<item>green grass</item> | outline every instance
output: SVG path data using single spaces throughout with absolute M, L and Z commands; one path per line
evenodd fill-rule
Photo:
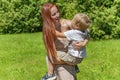
M 40 33 L 36 33 L 32 34 L 22 34 L 6 35 L 0 35 L 0 80 L 39 80 L 43 73 L 45 73 L 46 69 L 45 56 L 45 50 L 42 39 L 42 34 Z
M 42 39 L 42 34 L 40 33 L 33 33 L 31 34 L 20 34 L 4 35 L 0 35 L 0 80 L 40 80 L 41 77 L 45 74 L 47 70 L 46 63 L 45 59 L 46 53 Z M 120 47 L 119 49 L 120 44 L 119 40 L 103 40 L 99 41 L 89 41 L 89 43 L 87 46 L 87 56 L 83 61 L 82 63 L 78 65 L 80 69 L 80 73 L 77 74 L 78 80 L 120 80 L 120 76 L 119 78 L 120 72 Z
M 87 46 L 87 59 L 86 57 L 80 65 L 79 63 L 79 66 L 81 71 L 82 72 L 78 73 L 78 79 L 85 80 L 120 80 L 120 55 L 119 56 L 120 52 L 120 42 L 119 42 L 120 40 L 102 40 L 100 41 L 90 41 L 88 45 Z

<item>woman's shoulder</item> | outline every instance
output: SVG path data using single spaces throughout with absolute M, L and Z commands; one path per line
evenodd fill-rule
M 60 22 L 61 22 L 61 26 L 67 27 L 71 27 L 71 20 L 65 19 L 61 19 Z
M 71 20 L 62 18 L 63 19 L 60 19 L 61 24 L 62 23 L 66 23 L 71 24 Z

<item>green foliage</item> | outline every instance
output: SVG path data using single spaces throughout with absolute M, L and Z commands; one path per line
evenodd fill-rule
M 41 31 L 42 29 L 42 25 L 41 10 L 41 5 L 47 2 L 53 2 L 57 4 L 59 6 L 62 18 L 71 19 L 72 19 L 75 14 L 78 13 L 84 13 L 88 15 L 91 19 L 92 20 L 92 24 L 90 28 L 91 32 L 90 33 L 92 39 L 105 39 L 116 38 L 120 38 L 120 31 L 119 27 L 120 25 L 120 16 L 119 11 L 120 13 L 120 0 L 1 0 L 0 3 L 0 33 L 15 33 L 30 32 L 34 32 Z
M 40 27 L 38 26 L 42 25 L 40 23 L 40 17 L 39 19 L 40 13 L 38 13 L 40 8 L 39 7 L 40 3 L 39 5 L 39 1 L 29 0 L 8 0 L 10 1 L 6 0 L 2 0 L 1 3 L 1 12 L 2 14 L 0 16 L 0 32 L 3 33 L 14 33 L 29 32 L 33 32 L 40 31 Z
M 120 18 L 118 14 L 119 8 L 119 6 L 120 0 L 94 0 L 96 1 L 90 0 L 88 1 L 84 0 L 80 0 L 80 1 L 78 0 L 78 5 L 77 6 L 76 8 L 78 8 L 78 10 L 81 10 L 77 12 L 81 12 L 80 11 L 87 14 L 88 14 L 92 20 L 93 23 L 92 23 L 90 35 L 91 35 L 91 38 L 96 39 L 109 39 L 114 37 L 115 38 L 120 38 L 119 35 L 119 29 L 115 29 L 119 26 L 120 26 L 119 21 Z M 116 36 L 112 33 L 114 33 L 118 36 Z M 79 4 L 83 4 L 81 5 L 79 7 Z M 116 30 L 118 31 L 115 31 Z

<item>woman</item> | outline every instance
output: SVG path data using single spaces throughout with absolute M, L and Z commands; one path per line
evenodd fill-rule
M 64 21 L 66 22 L 60 21 L 60 13 L 58 8 L 56 4 L 51 3 L 47 3 L 42 6 L 42 10 L 43 26 L 43 38 L 45 46 L 47 50 L 48 63 L 48 74 L 43 77 L 45 78 L 41 80 L 47 80 L 49 78 L 53 77 L 53 71 L 55 70 L 56 76 L 57 76 L 57 80 L 76 80 L 76 77 L 75 66 L 73 66 L 69 65 L 62 61 L 57 57 L 57 55 L 56 51 L 62 51 L 67 52 L 67 46 L 66 48 L 64 47 L 66 44 L 66 39 L 61 38 L 57 38 L 55 34 L 55 29 L 61 32 L 67 31 L 70 27 L 71 26 L 69 26 L 71 22 L 68 20 Z M 80 42 L 73 45 L 75 46 L 72 47 L 79 49 L 80 47 L 84 47 L 87 43 L 88 41 L 87 38 L 84 42 Z M 53 67 L 52 66 L 56 67 L 55 68 L 56 69 L 53 69 Z

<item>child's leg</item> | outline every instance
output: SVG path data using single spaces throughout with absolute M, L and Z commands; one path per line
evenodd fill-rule
M 54 66 L 49 60 L 47 56 L 46 55 L 46 60 L 48 71 L 48 75 L 54 74 Z
M 46 60 L 48 71 L 48 73 L 43 76 L 41 80 L 52 80 L 56 79 L 56 77 L 54 73 L 54 65 L 52 64 L 51 63 L 46 55 Z
M 80 72 L 78 65 L 75 65 L 75 69 L 76 73 Z
M 80 72 L 80 70 L 77 64 L 76 63 L 75 68 L 76 73 Z M 79 60 L 79 63 L 81 63 L 83 59 L 84 58 L 77 59 Z

